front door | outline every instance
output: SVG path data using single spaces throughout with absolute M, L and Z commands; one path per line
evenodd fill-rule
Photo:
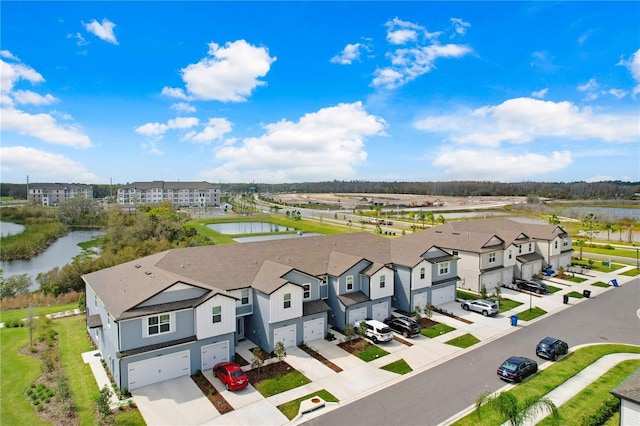
M 237 317 L 236 336 L 236 341 L 239 341 L 244 339 L 245 338 L 244 325 L 244 317 L 239 317 L 238 319 Z

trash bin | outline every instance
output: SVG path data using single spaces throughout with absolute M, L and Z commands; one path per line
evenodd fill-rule
M 583 290 L 583 295 L 585 298 L 589 298 L 591 293 L 591 291 L 589 290 Z
M 618 287 L 618 284 L 617 279 L 613 279 L 609 282 L 615 287 Z
M 517 326 L 518 318 L 518 316 L 516 315 L 514 315 L 510 317 L 512 327 L 513 326 Z
M 563 295 L 563 304 L 568 304 L 569 300 L 569 296 L 567 295 Z

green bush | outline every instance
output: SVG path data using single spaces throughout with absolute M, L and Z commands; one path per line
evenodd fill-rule
M 602 425 L 620 409 L 620 400 L 615 397 L 610 397 L 599 407 L 597 411 L 590 416 L 586 417 L 583 417 L 581 424 L 584 426 L 598 426 Z

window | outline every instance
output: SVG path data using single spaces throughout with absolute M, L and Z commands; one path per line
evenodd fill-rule
M 310 284 L 304 284 L 303 287 L 303 298 L 306 299 L 310 298 Z
M 386 279 L 385 275 L 381 275 L 380 278 L 380 288 L 385 288 L 386 282 L 385 284 Z
M 558 241 L 557 240 L 555 241 L 554 242 L 555 249 L 559 248 L 558 247 Z
M 449 262 L 441 262 L 443 263 L 439 263 L 439 275 L 449 274 Z
M 220 323 L 222 319 L 221 310 L 221 306 L 214 306 L 212 309 L 212 321 L 215 325 L 215 323 Z
M 512 259 L 512 253 L 510 249 L 508 252 L 508 259 Z
M 532 250 L 532 243 L 529 243 L 529 246 L 528 251 L 531 252 Z
M 565 247 L 569 246 L 569 240 L 565 238 L 564 240 L 563 238 L 563 247 Z
M 347 276 L 346 279 L 346 286 L 347 290 L 353 290 L 353 276 Z
M 420 270 L 420 279 L 425 279 L 425 271 L 426 271 L 424 267 L 423 266 Z
M 490 252 L 488 256 L 488 262 L 491 263 L 495 263 L 496 261 L 496 253 L 494 252 Z
M 247 289 L 245 289 L 241 291 L 241 303 L 242 305 L 246 305 L 249 304 L 249 290 Z
M 458 256 L 459 254 L 460 253 L 456 250 L 453 250 L 452 253 L 453 256 Z
M 97 309 L 98 304 L 97 303 L 97 298 L 94 297 L 94 305 Z
M 291 293 L 285 293 L 284 296 L 284 308 L 286 309 L 291 307 Z
M 519 245 L 518 248 L 518 253 L 521 254 L 522 252 L 522 245 Z
M 152 316 L 147 318 L 148 330 L 148 336 L 170 332 L 170 314 L 160 314 L 162 315 Z

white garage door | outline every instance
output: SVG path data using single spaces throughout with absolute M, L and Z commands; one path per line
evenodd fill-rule
M 202 371 L 208 370 L 213 368 L 213 366 L 221 362 L 229 361 L 229 341 L 203 346 L 201 349 L 201 359 Z
M 455 301 L 455 286 L 449 286 L 439 289 L 433 290 L 431 295 L 432 299 L 432 305 L 437 306 L 447 303 Z
M 282 341 L 285 347 L 292 347 L 296 346 L 296 324 L 275 329 L 274 330 L 274 344 L 279 341 Z
M 526 280 L 530 280 L 532 278 L 533 274 L 533 265 L 530 263 L 526 263 L 528 264 L 523 264 L 521 278 Z
M 416 306 L 419 306 L 421 311 L 423 311 L 427 302 L 427 296 L 428 296 L 426 292 L 425 292 L 418 294 L 414 295 L 414 303 L 412 307 L 411 305 L 411 309 L 412 313 L 414 311 Z
M 187 350 L 150 359 L 129 364 L 128 371 L 128 388 L 131 390 L 177 377 L 190 375 L 190 352 Z
M 348 314 L 348 323 L 353 324 L 357 321 L 366 319 L 366 307 L 361 307 L 363 308 L 358 308 L 350 310 Z
M 304 323 L 303 342 L 309 342 L 320 339 L 324 337 L 324 328 L 325 322 L 324 318 L 320 318 L 312 320 L 307 321 Z
M 372 319 L 377 320 L 382 322 L 383 321 L 389 317 L 389 315 L 388 302 L 381 302 L 383 303 L 379 303 L 372 306 Z

